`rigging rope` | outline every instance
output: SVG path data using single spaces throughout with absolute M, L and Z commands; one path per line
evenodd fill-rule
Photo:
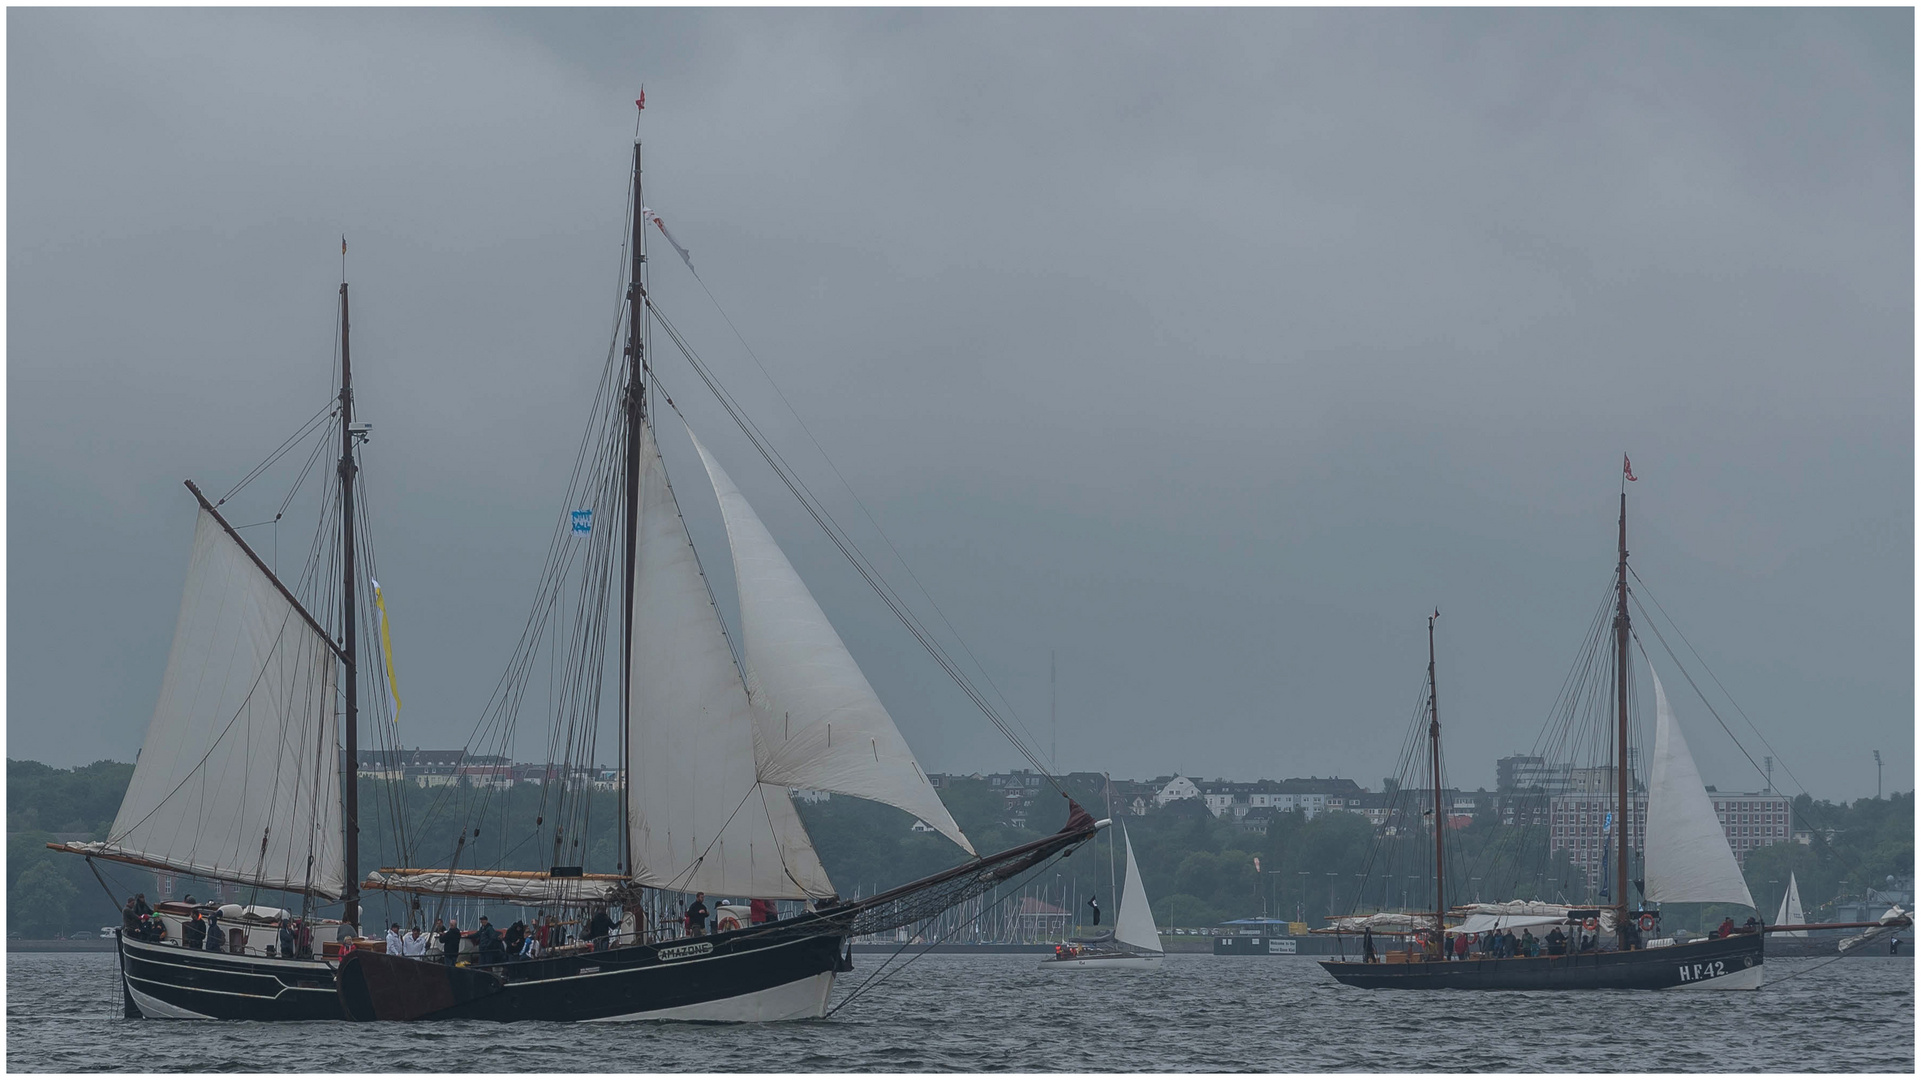
M 647 301 L 669 336 L 738 427 L 852 567 L 941 668 L 1014 747 L 1057 792 L 1066 795 L 1053 773 L 1004 720 L 900 599 L 831 520 L 831 516 L 806 493 L 804 484 L 790 471 L 733 402 L 658 307 Z M 685 422 L 686 418 L 668 394 L 667 403 Z
M 1030 740 L 1036 737 L 1020 721 L 1017 712 L 987 670 L 974 654 L 965 639 L 953 625 L 929 591 L 822 445 L 698 272 L 689 264 L 689 271 L 782 403 L 874 530 L 958 644 L 1010 716 Z

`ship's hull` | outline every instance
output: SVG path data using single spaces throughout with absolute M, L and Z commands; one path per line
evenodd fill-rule
M 131 1018 L 249 1020 L 336 1020 L 344 1018 L 332 965 L 322 961 L 289 960 L 186 949 L 176 944 L 133 941 L 123 937 L 118 941 L 127 1015 Z
M 1760 935 L 1742 934 L 1724 938 L 1625 952 L 1591 952 L 1569 955 L 1397 963 L 1364 963 L 1352 961 L 1321 961 L 1322 966 L 1337 980 L 1348 985 L 1372 989 L 1551 990 L 1609 989 L 1640 990 L 1671 989 L 1759 989 L 1763 976 L 1763 943 Z
M 794 928 L 768 924 L 711 936 L 476 967 L 447 967 L 437 957 L 420 959 L 357 951 L 341 962 L 338 978 L 340 999 L 349 1017 L 356 1020 L 628 1021 L 633 1020 L 780 1021 L 824 1017 L 836 973 L 844 969 L 841 927 L 805 919 Z

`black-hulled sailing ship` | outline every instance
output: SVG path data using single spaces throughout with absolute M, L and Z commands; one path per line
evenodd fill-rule
M 1684 941 L 1660 932 L 1661 904 L 1711 903 L 1755 906 L 1658 678 L 1649 664 L 1656 708 L 1655 742 L 1643 824 L 1642 905 L 1629 904 L 1630 792 L 1634 791 L 1629 740 L 1629 580 L 1625 482 L 1621 496 L 1613 605 L 1612 664 L 1613 717 L 1612 902 L 1585 906 L 1532 901 L 1446 906 L 1444 838 L 1449 808 L 1443 807 L 1433 628 L 1430 618 L 1427 700 L 1435 904 L 1431 913 L 1386 913 L 1336 920 L 1332 932 L 1367 935 L 1362 958 L 1321 961 L 1323 967 L 1342 984 L 1375 989 L 1756 989 L 1763 983 L 1763 934 L 1745 931 Z M 1535 955 L 1487 957 L 1477 950 L 1458 960 L 1449 946 L 1463 936 L 1511 932 L 1553 934 L 1558 944 Z M 1407 939 L 1407 948 L 1375 951 L 1375 935 Z
M 284 583 L 194 482 L 185 484 L 200 506 L 183 595 L 159 697 L 127 790 L 106 840 L 47 845 L 94 860 L 198 879 L 239 890 L 248 903 L 196 903 L 163 899 L 148 918 L 123 927 L 117 936 L 125 1014 L 128 1018 L 291 1020 L 342 1019 L 330 955 L 358 931 L 356 773 L 341 770 L 340 736 L 353 761 L 357 730 L 355 490 L 366 427 L 354 423 L 348 285 L 342 281 L 338 309 L 341 382 L 336 403 L 302 429 L 299 439 L 318 433 L 317 463 L 330 433 L 338 432 L 337 485 L 328 492 L 339 530 L 330 530 L 324 512 L 304 579 L 313 592 L 327 592 L 316 570 L 339 568 L 338 625 L 331 629 Z M 340 902 L 340 919 L 318 918 L 318 908 Z M 299 909 L 255 902 L 276 897 Z
M 609 350 L 605 421 L 591 426 L 585 458 L 625 464 L 579 489 L 587 520 L 622 520 L 621 569 L 604 574 L 619 615 L 625 866 L 611 876 L 557 864 L 546 873 L 465 868 L 383 868 L 366 886 L 426 898 L 466 897 L 542 905 L 620 905 L 621 929 L 597 949 L 576 943 L 523 961 L 458 964 L 357 950 L 342 962 L 337 979 L 344 1008 L 355 1019 L 625 1020 L 646 1019 L 773 1021 L 824 1016 L 837 975 L 851 968 L 851 938 L 905 927 L 995 888 L 1092 838 L 1100 824 L 1070 801 L 1067 825 L 1051 836 L 985 857 L 975 854 L 842 641 L 756 513 L 659 387 L 650 360 L 650 323 L 661 318 L 646 284 L 645 225 L 659 222 L 642 200 L 640 141 L 633 151 L 623 350 Z M 941 873 L 859 900 L 840 899 L 789 795 L 793 788 L 853 796 L 898 807 L 961 847 L 969 860 Z M 664 421 L 689 439 L 719 506 L 733 560 L 740 625 L 730 638 L 684 520 L 657 439 Z M 712 935 L 683 934 L 667 911 L 699 891 L 710 897 L 751 897 L 767 920 L 723 918 Z

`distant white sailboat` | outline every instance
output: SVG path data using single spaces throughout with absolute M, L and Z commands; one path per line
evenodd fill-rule
M 1126 970 L 1159 970 L 1164 951 L 1129 838 L 1122 827 L 1125 856 L 1125 875 L 1112 940 L 1088 944 L 1066 944 L 1058 947 L 1055 955 L 1043 961 L 1041 967 L 1046 970 L 1070 968 Z
M 1794 874 L 1791 872 L 1786 893 L 1783 898 L 1775 924 L 1779 926 L 1797 926 L 1805 924 L 1805 914 Z M 1777 936 L 1801 938 L 1808 936 L 1806 930 L 1776 931 Z

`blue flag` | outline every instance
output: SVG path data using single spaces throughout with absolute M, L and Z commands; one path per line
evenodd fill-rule
M 591 509 L 578 509 L 571 511 L 571 530 L 574 536 L 585 536 L 591 533 L 593 512 Z

